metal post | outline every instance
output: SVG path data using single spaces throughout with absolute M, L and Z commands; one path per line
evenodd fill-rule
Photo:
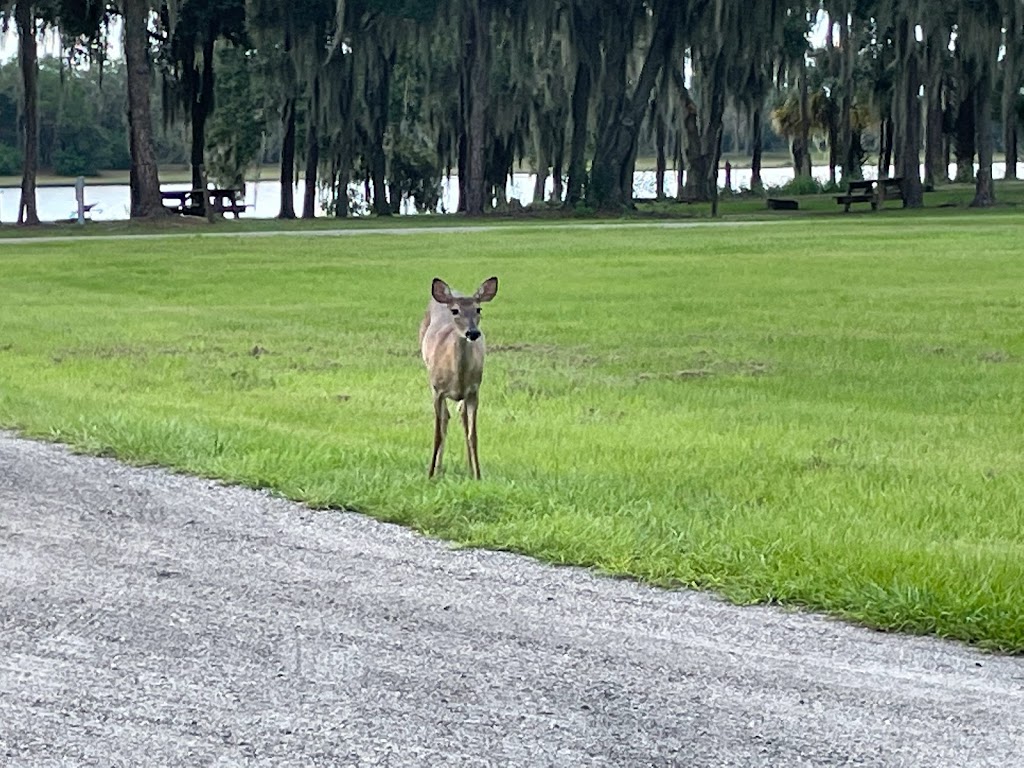
M 79 225 L 84 225 L 85 221 L 85 213 L 84 192 L 85 180 L 83 176 L 77 176 L 75 184 L 75 190 L 77 205 L 77 220 Z

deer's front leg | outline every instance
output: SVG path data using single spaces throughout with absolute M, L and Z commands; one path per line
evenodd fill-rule
M 434 408 L 435 416 L 433 453 L 428 476 L 432 478 L 435 474 L 441 470 L 445 440 L 449 418 L 449 413 L 444 395 L 435 390 L 434 395 Z
M 477 420 L 478 400 L 475 392 L 464 400 L 462 406 L 462 418 L 466 436 L 467 450 L 470 472 L 475 479 L 481 479 L 481 474 L 478 454 L 477 435 Z

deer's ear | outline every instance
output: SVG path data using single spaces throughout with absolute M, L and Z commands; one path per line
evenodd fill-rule
M 432 282 L 431 293 L 434 300 L 444 304 L 450 303 L 453 297 L 450 287 L 444 281 L 439 278 L 434 278 Z
M 496 295 L 498 288 L 498 281 L 497 277 L 491 277 L 484 281 L 474 295 L 474 299 L 478 302 L 486 302 L 492 300 Z

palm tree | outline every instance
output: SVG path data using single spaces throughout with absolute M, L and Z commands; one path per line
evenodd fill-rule
M 784 99 L 772 112 L 771 118 L 776 131 L 789 139 L 795 177 L 811 177 L 810 139 L 811 121 L 807 63 L 809 18 L 805 8 L 789 9 L 782 25 L 782 39 L 779 51 L 780 75 L 784 73 L 789 86 Z

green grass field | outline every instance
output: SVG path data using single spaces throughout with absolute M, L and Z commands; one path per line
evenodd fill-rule
M 777 602 L 823 610 L 877 627 L 953 637 L 1002 651 L 1024 652 L 1024 294 L 1024 217 L 1006 210 L 943 218 L 904 212 L 671 229 L 641 223 L 615 228 L 509 225 L 498 230 L 338 237 L 197 237 L 0 244 L 0 425 L 104 454 L 267 488 L 320 507 L 350 507 L 468 545 L 512 549 L 559 563 L 583 564 L 661 584 L 710 588 L 738 602 Z M 453 420 L 445 477 L 427 481 L 433 413 L 417 346 L 417 329 L 435 274 L 468 291 L 492 273 L 501 277 L 500 295 L 484 312 L 489 351 L 480 411 L 482 483 L 468 481 L 458 424 Z

